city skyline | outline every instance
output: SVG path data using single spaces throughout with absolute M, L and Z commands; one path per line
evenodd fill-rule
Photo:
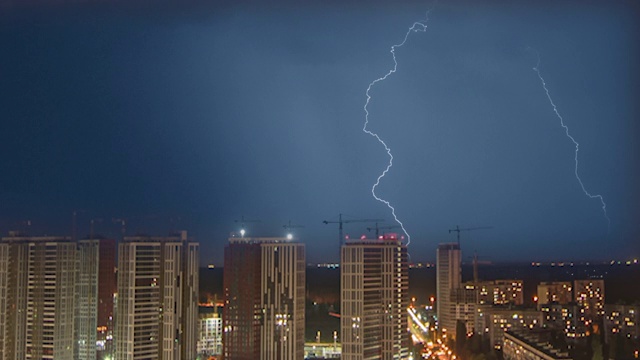
M 163 236 L 185 228 L 201 245 L 202 264 L 221 264 L 228 234 L 239 230 L 242 217 L 261 222 L 245 223 L 249 236 L 284 236 L 287 222 L 298 225 L 294 233 L 306 244 L 309 262 L 338 261 L 338 226 L 321 221 L 336 221 L 341 213 L 348 219 L 385 219 L 384 226 L 396 225 L 388 208 L 371 197 L 371 187 L 389 160 L 383 147 L 362 131 L 367 85 L 393 68 L 390 46 L 400 43 L 412 23 L 426 20 L 426 31 L 411 34 L 404 46 L 396 51 L 398 71 L 371 91 L 369 126 L 393 148 L 394 164 L 376 192 L 394 205 L 412 240 L 407 251 L 413 259 L 434 261 L 437 244 L 457 241 L 450 229 L 485 226 L 492 229 L 460 234 L 464 260 L 475 252 L 494 261 L 605 260 L 640 257 L 640 161 L 638 139 L 639 46 L 635 40 L 640 12 L 637 2 L 590 2 L 588 6 L 531 2 L 499 6 L 460 2 L 384 4 L 280 2 L 275 6 L 199 2 L 150 4 L 15 4 L 5 0 L 0 15 L 0 45 L 9 51 L 0 61 L 0 74 L 4 83 L 0 104 L 5 119 L 0 126 L 0 160 L 6 174 L 0 184 L 0 231 L 23 230 L 32 235 L 72 235 L 73 212 L 79 238 L 91 233 L 120 239 L 124 219 L 127 237 L 141 233 Z M 541 54 L 539 68 L 554 102 L 579 145 L 580 176 L 589 192 L 603 195 L 611 222 L 609 230 L 598 201 L 585 196 L 574 174 L 574 145 L 567 138 L 533 68 L 538 60 L 529 47 Z M 346 224 L 343 234 L 372 236 L 374 223 Z

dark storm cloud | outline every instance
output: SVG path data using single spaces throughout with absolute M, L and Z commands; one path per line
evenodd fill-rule
M 223 244 L 241 216 L 263 220 L 250 227 L 253 234 L 280 235 L 287 220 L 307 226 L 298 233 L 307 244 L 311 262 L 337 258 L 337 228 L 320 223 L 342 212 L 353 217 L 392 219 L 387 207 L 371 198 L 370 187 L 386 165 L 385 149 L 362 131 L 366 85 L 392 68 L 390 46 L 399 43 L 411 23 L 422 19 L 429 4 L 376 2 L 365 6 L 357 2 L 259 3 L 197 2 L 93 3 L 5 7 L 0 24 L 0 45 L 8 55 L 0 58 L 1 159 L 0 230 L 5 231 L 30 218 L 33 232 L 69 232 L 71 212 L 76 208 L 81 229 L 92 218 L 128 217 L 130 232 L 162 233 L 177 228 L 187 228 L 202 242 L 203 262 L 220 261 Z M 412 237 L 412 258 L 433 260 L 436 243 L 453 239 L 446 231 L 453 226 L 491 225 L 495 229 L 465 235 L 463 248 L 501 259 L 600 257 L 615 247 L 614 257 L 638 252 L 639 223 L 638 85 L 637 5 L 628 2 L 615 6 L 595 1 L 584 7 L 536 2 L 484 3 L 440 2 L 430 14 L 427 32 L 412 34 L 405 46 L 397 50 L 398 72 L 372 89 L 370 126 L 394 149 L 394 165 L 377 192 L 393 203 Z M 537 48 L 542 58 L 541 69 L 554 100 L 580 146 L 580 174 L 588 190 L 604 195 L 613 224 L 609 235 L 598 203 L 584 196 L 573 174 L 573 144 L 566 138 L 533 70 L 536 59 L 526 46 Z M 116 235 L 120 228 L 104 220 L 99 231 Z M 349 225 L 346 232 L 360 235 L 371 224 Z

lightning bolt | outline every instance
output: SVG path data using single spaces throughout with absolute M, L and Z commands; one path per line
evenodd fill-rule
M 529 47 L 527 49 L 534 52 L 537 56 L 537 64 L 533 68 L 541 82 L 544 90 L 549 101 L 553 108 L 554 112 L 560 121 L 561 126 L 564 128 L 566 136 L 572 141 L 575 146 L 575 154 L 574 158 L 575 162 L 574 172 L 577 180 L 585 195 L 592 199 L 599 199 L 600 203 L 601 203 L 603 212 L 608 224 L 608 232 L 610 229 L 611 222 L 607 213 L 606 204 L 602 195 L 598 194 L 594 195 L 588 192 L 581 179 L 578 172 L 578 158 L 579 144 L 574 137 L 570 135 L 568 126 L 566 126 L 562 117 L 553 101 L 544 79 L 539 69 L 540 63 L 540 56 L 537 51 Z
M 407 235 L 407 245 L 409 245 L 411 240 L 409 234 L 402 223 L 396 215 L 395 209 L 388 200 L 380 198 L 376 193 L 376 189 L 380 183 L 381 179 L 388 173 L 393 164 L 393 160 L 394 158 L 388 145 L 381 139 L 379 135 L 367 129 L 369 122 L 369 113 L 368 108 L 371 98 L 370 92 L 374 85 L 383 81 L 396 72 L 398 64 L 395 52 L 396 49 L 403 46 L 407 41 L 411 33 L 422 32 L 426 32 L 427 27 L 426 23 L 428 19 L 423 22 L 416 22 L 409 28 L 404 37 L 403 41 L 399 44 L 391 46 L 390 51 L 392 55 L 394 64 L 393 68 L 388 71 L 385 75 L 369 83 L 366 93 L 366 102 L 364 106 L 365 120 L 362 131 L 377 139 L 378 142 L 383 145 L 389 157 L 389 162 L 386 168 L 378 177 L 371 189 L 371 193 L 376 200 L 385 204 L 390 209 L 395 220 L 400 226 L 405 234 Z

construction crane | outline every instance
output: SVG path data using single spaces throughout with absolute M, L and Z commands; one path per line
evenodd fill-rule
M 16 222 L 15 225 L 10 225 L 16 227 L 16 230 L 12 230 L 8 232 L 13 236 L 27 236 L 29 233 L 28 229 L 29 230 L 32 224 L 32 220 L 21 220 L 23 221 Z
M 81 210 L 73 210 L 72 213 L 72 232 L 71 237 L 72 235 L 72 240 L 77 240 L 77 217 L 78 213 L 83 213 L 87 211 L 83 210 L 79 209 Z
M 291 219 L 290 221 L 289 219 L 288 224 L 283 225 L 283 226 L 287 232 L 287 237 L 289 240 L 292 239 L 293 236 L 290 231 L 294 228 L 304 228 L 304 226 L 300 225 L 292 225 L 291 223 Z
M 393 225 L 381 227 L 379 227 L 377 221 L 374 228 L 368 227 L 367 229 L 369 232 L 374 229 L 375 229 L 376 239 L 379 237 L 379 230 L 382 230 L 387 229 L 387 230 L 391 229 L 400 228 L 400 226 L 398 225 Z M 383 234 L 384 236 L 384 231 Z
M 464 228 L 462 229 L 458 227 L 457 225 L 455 229 L 449 229 L 449 233 L 456 232 L 457 232 L 457 242 L 459 246 L 460 244 L 460 232 L 465 231 L 469 231 L 487 229 L 491 229 L 494 227 L 490 226 L 477 227 L 469 228 Z
M 385 221 L 383 220 L 385 219 L 365 219 L 343 220 L 342 218 L 342 214 L 339 214 L 339 220 L 337 221 L 330 221 L 324 220 L 323 222 L 324 224 L 337 223 L 339 224 L 339 241 L 340 247 L 343 243 L 343 224 L 349 223 L 362 222 L 376 223 Z
M 94 237 L 94 232 L 95 224 L 98 223 L 102 223 L 104 219 L 100 218 L 95 218 L 90 220 L 90 239 L 93 239 Z
M 233 222 L 240 223 L 241 228 L 240 231 L 241 237 L 245 237 L 244 236 L 246 232 L 245 227 L 245 223 L 258 223 L 262 221 L 258 220 L 253 220 L 245 219 L 245 217 L 243 216 L 241 216 L 241 220 L 233 220 L 235 221 Z
M 474 251 L 474 256 L 468 258 L 472 259 L 473 268 L 473 272 L 474 284 L 476 286 L 476 290 L 478 287 L 479 278 L 478 275 L 478 266 L 479 262 L 478 258 L 477 251 Z
M 120 224 L 121 226 L 121 234 L 123 239 L 126 232 L 126 227 L 127 219 L 123 218 L 112 218 L 112 222 L 115 223 Z
M 112 223 L 120 225 L 121 229 L 121 235 L 123 240 L 128 226 L 131 231 L 131 224 L 132 220 L 139 220 L 138 221 L 138 227 L 140 226 L 139 224 L 140 220 L 145 220 L 163 218 L 159 215 L 143 215 L 141 216 L 131 216 L 115 218 L 111 219 Z M 99 220 L 103 221 L 99 219 L 91 219 L 91 225 L 92 229 L 95 222 Z M 137 233 L 134 230 L 133 233 Z

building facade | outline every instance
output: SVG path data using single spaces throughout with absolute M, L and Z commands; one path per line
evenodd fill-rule
M 100 244 L 99 240 L 80 240 L 78 243 L 78 275 L 76 279 L 76 292 L 78 295 L 78 301 L 75 308 L 75 330 L 76 334 L 75 353 L 75 359 L 96 359 L 97 325 L 99 276 Z
M 217 306 L 200 306 L 199 313 L 199 331 L 197 347 L 198 355 L 204 358 L 208 358 L 210 356 L 218 356 L 222 354 L 222 318 L 219 313 Z
M 455 302 L 452 296 L 457 289 L 461 288 L 462 279 L 461 276 L 461 252 L 459 244 L 455 243 L 445 243 L 439 245 L 437 249 L 436 272 L 436 307 L 439 330 L 448 334 L 455 334 L 456 324 L 456 314 Z
M 409 304 L 407 249 L 395 235 L 386 235 L 379 239 L 365 239 L 348 241 L 341 247 L 341 317 L 342 359 L 347 360 L 382 359 L 407 359 L 409 354 L 409 335 L 407 331 L 407 308 Z
M 0 293 L 5 295 L 0 297 L 0 359 L 97 359 L 101 359 L 96 349 L 100 308 L 99 292 L 109 283 L 109 296 L 112 301 L 115 291 L 114 258 L 113 244 L 111 249 L 100 240 L 85 240 L 75 241 L 67 237 L 28 237 L 14 233 L 0 241 Z M 110 276 L 103 277 L 99 271 L 101 264 L 110 268 Z M 113 303 L 104 305 L 113 313 Z
M 640 340 L 640 303 L 630 305 L 612 304 L 605 305 L 604 329 L 605 333 L 605 342 L 610 343 L 611 337 L 616 335 L 636 341 Z
M 538 305 L 543 315 L 543 323 L 545 327 L 561 331 L 565 334 L 567 341 L 572 341 L 584 339 L 587 337 L 587 327 L 581 319 L 582 315 L 580 306 L 575 303 L 562 304 L 556 303 L 550 303 L 542 305 Z
M 507 331 L 504 336 L 503 356 L 504 360 L 571 360 L 569 353 L 563 349 L 558 349 L 553 347 L 550 342 L 550 337 L 547 331 L 537 329 L 535 330 Z
M 0 359 L 4 360 L 25 359 L 26 321 L 27 304 L 26 300 L 28 271 L 28 239 L 19 237 L 14 233 L 0 242 L 0 293 L 4 296 L 0 296 Z
M 96 342 L 97 360 L 103 360 L 112 359 L 115 351 L 113 342 L 114 332 L 114 298 L 117 291 L 115 267 L 116 267 L 116 242 L 112 239 L 103 239 L 99 239 L 98 287 L 97 300 L 98 300 L 96 338 Z
M 76 244 L 67 238 L 31 238 L 28 247 L 28 264 L 26 322 L 26 359 L 71 359 L 74 355 L 74 312 L 75 288 Z
M 474 284 L 467 283 L 460 288 L 452 290 L 451 300 L 454 308 L 454 317 L 457 323 L 459 320 L 465 324 L 465 328 L 467 333 L 475 332 L 475 315 L 478 302 L 478 297 L 479 293 Z M 454 331 L 450 336 L 457 336 Z M 456 328 L 452 329 L 456 331 Z
M 75 338 L 74 328 L 76 292 L 76 268 L 77 252 L 76 243 L 66 237 L 23 237 L 16 234 L 2 239 L 0 246 L 0 293 L 4 295 L 0 301 L 4 328 L 0 336 L 0 359 L 73 359 Z
M 584 311 L 584 315 L 581 320 L 584 321 L 587 326 L 591 323 L 604 316 L 605 292 L 605 285 L 603 279 L 591 279 L 587 280 L 574 280 L 574 300 Z
M 481 304 L 508 305 L 523 305 L 524 301 L 523 288 L 523 281 L 516 279 L 503 280 L 483 281 L 478 283 L 479 296 L 478 301 Z
M 543 317 L 542 313 L 536 309 L 532 309 L 517 307 L 512 307 L 485 305 L 478 305 L 476 312 L 476 323 L 475 328 L 482 336 L 488 336 L 491 346 L 497 349 L 501 349 L 503 344 L 504 333 L 509 330 L 517 331 L 522 330 L 540 328 L 543 324 Z
M 158 359 L 168 360 L 195 359 L 196 353 L 198 317 L 199 257 L 199 244 L 188 239 L 185 230 L 176 236 L 164 237 L 136 236 L 126 238 L 119 244 L 117 286 L 118 290 L 115 337 L 115 358 L 119 360 Z
M 235 242 L 225 247 L 223 280 L 224 296 L 223 323 L 223 350 L 224 358 L 229 360 L 260 359 L 260 334 L 262 321 L 261 298 L 261 268 L 261 248 L 258 242 Z
M 223 354 L 225 359 L 251 359 L 274 360 L 300 359 L 304 357 L 305 299 L 305 280 L 306 271 L 304 244 L 285 238 L 263 238 L 231 237 L 225 251 L 223 330 Z
M 571 282 L 541 282 L 537 287 L 537 302 L 538 306 L 552 303 L 563 304 L 568 304 L 573 301 L 573 288 Z
M 113 355 L 113 326 L 114 304 L 113 300 L 116 292 L 115 257 L 115 240 L 99 238 L 77 240 L 76 304 L 75 309 L 75 347 L 74 351 L 76 359 L 111 359 Z

